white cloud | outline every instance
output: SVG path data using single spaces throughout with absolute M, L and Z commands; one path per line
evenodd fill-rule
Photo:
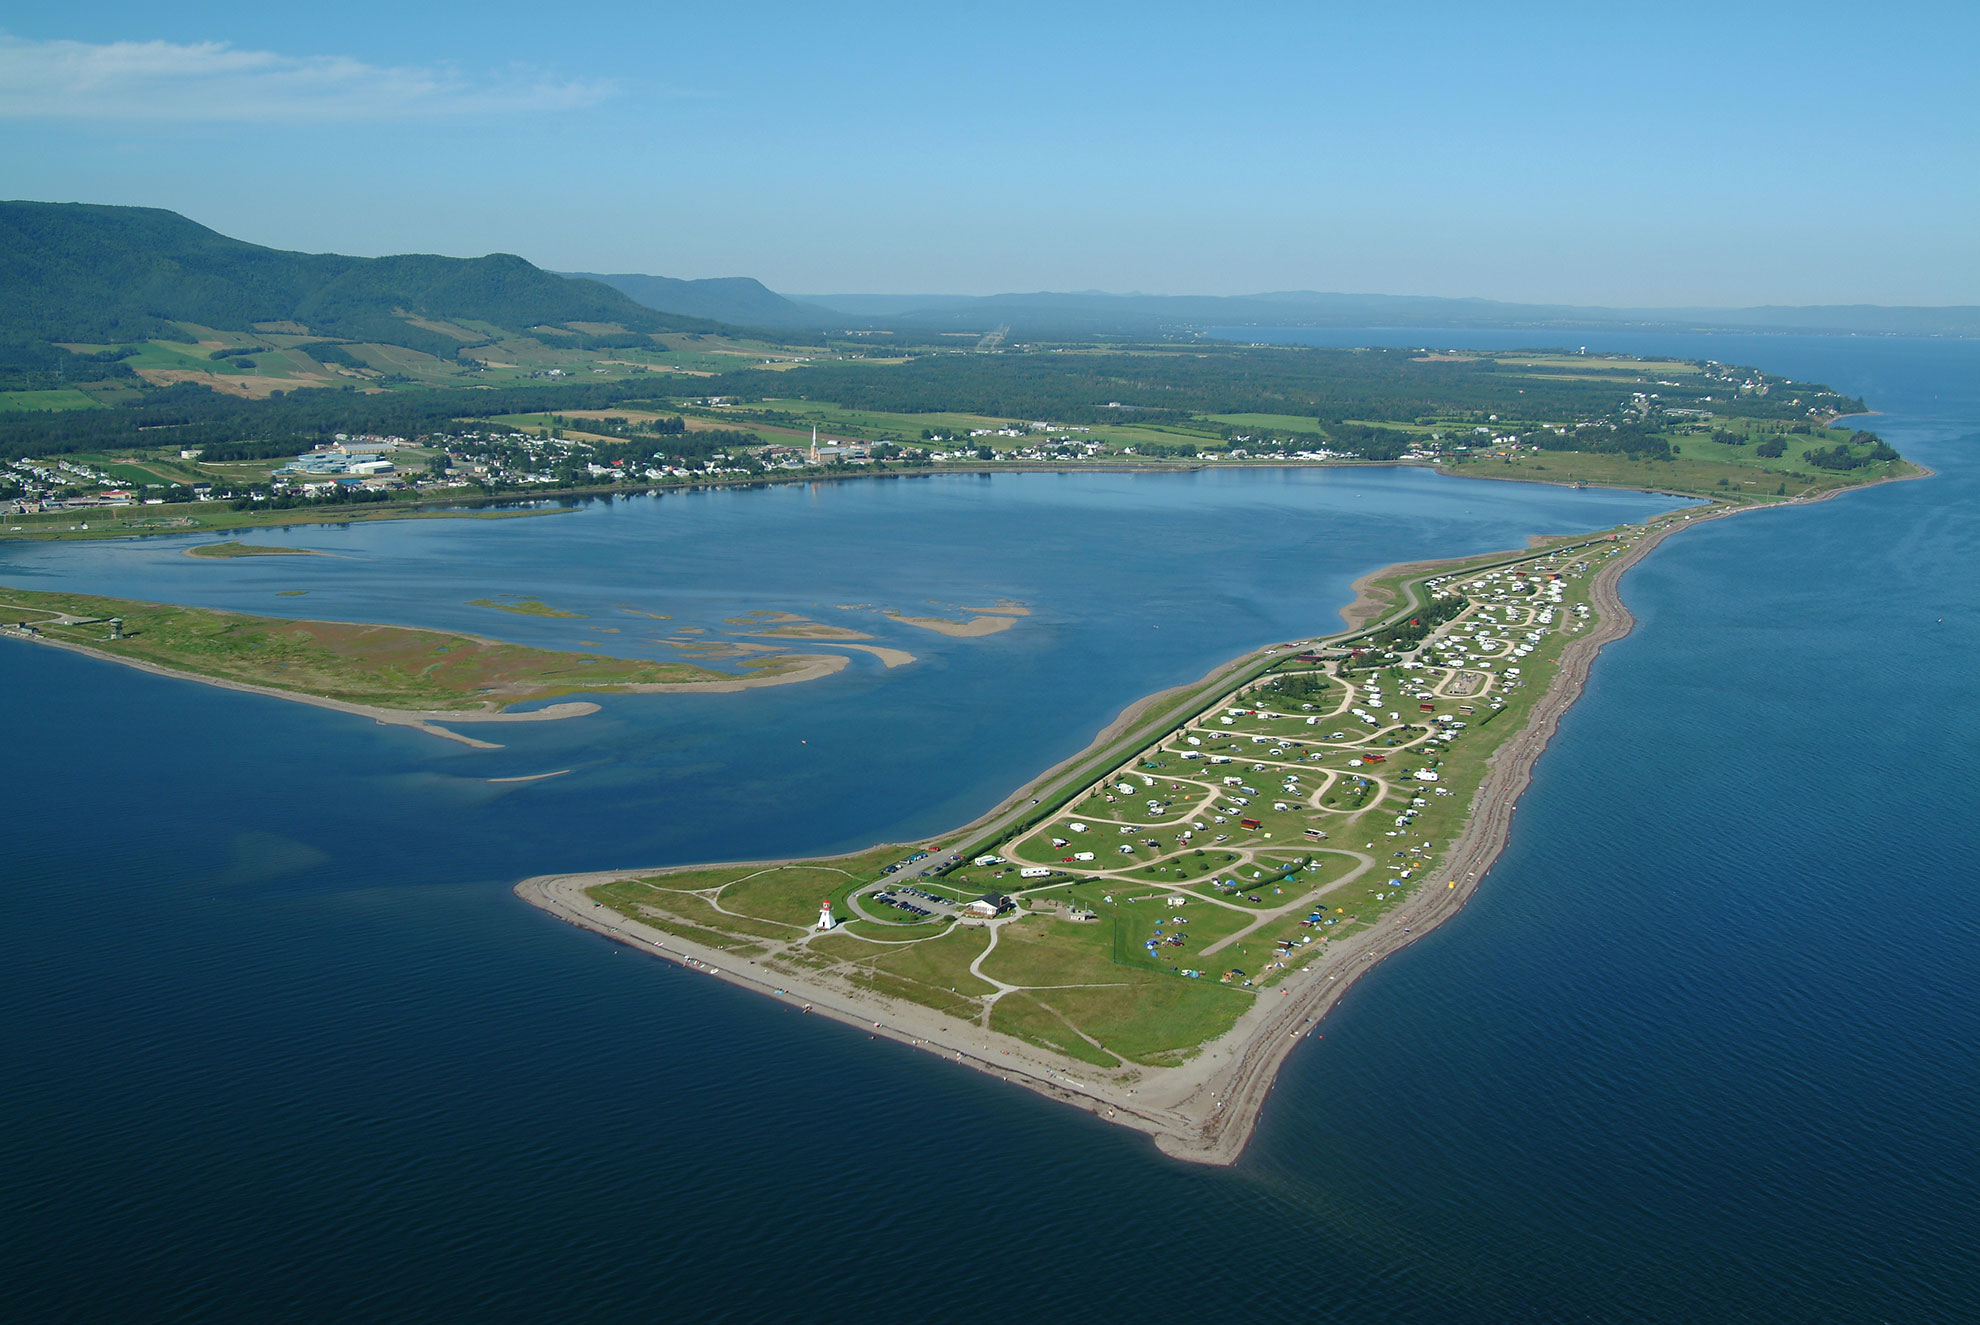
M 237 49 L 225 43 L 35 41 L 0 35 L 0 119 L 75 119 L 210 122 L 390 120 L 564 110 L 593 106 L 617 90 L 606 80 L 557 80 L 523 69 L 473 78 L 451 67 L 379 66 L 340 56 L 296 56 Z

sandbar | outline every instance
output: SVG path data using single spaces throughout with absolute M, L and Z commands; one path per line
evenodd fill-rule
M 249 544 L 232 540 L 198 545 L 183 550 L 183 555 L 203 560 L 226 559 L 271 556 L 325 556 L 330 554 L 311 549 Z
M 771 626 L 763 629 L 735 633 L 758 638 L 791 638 L 839 641 L 856 640 L 870 640 L 874 636 L 846 627 L 829 625 L 800 618 L 793 622 Z
M 859 650 L 880 659 L 888 669 L 911 664 L 917 661 L 916 655 L 896 648 L 834 640 L 836 647 Z
M 897 611 L 890 610 L 883 614 L 897 622 L 938 633 L 946 636 L 968 638 L 985 636 L 1007 630 L 1017 624 L 1016 617 L 1011 615 L 978 615 L 964 621 L 938 617 L 905 615 Z
M 805 682 L 837 673 L 849 665 L 849 658 L 839 654 L 776 654 L 761 661 L 776 664 L 774 668 L 722 681 L 673 683 L 630 683 L 612 687 L 611 693 L 732 693 L 749 689 Z

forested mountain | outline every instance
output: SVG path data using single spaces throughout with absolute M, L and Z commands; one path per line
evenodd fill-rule
M 661 312 L 710 319 L 721 322 L 765 329 L 815 329 L 844 323 L 844 316 L 814 305 L 800 304 L 773 292 L 751 277 L 708 278 L 691 280 L 639 274 L 560 273 L 568 277 L 607 285 L 645 306 Z
M 468 320 L 511 330 L 568 322 L 613 324 L 635 332 L 707 329 L 707 321 L 660 313 L 596 282 L 565 279 L 505 253 L 470 259 L 420 255 L 366 258 L 275 250 L 229 238 L 170 211 L 147 208 L 0 201 L 0 339 L 17 345 L 54 342 L 113 344 L 160 336 L 184 340 L 183 322 L 225 331 L 250 331 L 258 324 L 297 323 L 310 335 L 401 346 L 452 355 L 461 339 L 416 324 L 418 320 Z

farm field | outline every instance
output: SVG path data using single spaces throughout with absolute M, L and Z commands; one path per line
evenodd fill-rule
M 0 412 L 19 411 L 57 411 L 104 408 L 103 404 L 78 388 L 61 388 L 46 390 L 28 390 L 0 392 Z

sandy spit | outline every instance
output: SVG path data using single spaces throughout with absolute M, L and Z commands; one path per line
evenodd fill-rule
M 1302 1040 L 1319 1029 L 1325 1014 L 1381 958 L 1422 937 L 1462 909 L 1509 838 L 1514 809 L 1560 718 L 1578 697 L 1600 649 L 1631 631 L 1635 622 L 1617 593 L 1621 576 L 1673 533 L 1710 520 L 1773 507 L 1753 506 L 1716 509 L 1648 535 L 1598 569 L 1589 586 L 1600 616 L 1597 626 L 1567 643 L 1552 684 L 1521 731 L 1496 753 L 1446 863 L 1442 890 L 1427 885 L 1407 910 L 1360 934 L 1328 944 L 1320 959 L 1264 994 L 1235 1027 L 1178 1068 L 1145 1069 L 1130 1080 L 926 1008 L 797 974 L 773 973 L 738 955 L 698 945 L 637 923 L 588 899 L 585 889 L 613 880 L 665 872 L 643 869 L 532 878 L 515 885 L 518 897 L 567 921 L 683 966 L 763 992 L 801 1010 L 904 1043 L 1089 1111 L 1105 1121 L 1149 1133 L 1161 1151 L 1179 1160 L 1219 1165 L 1235 1163 L 1251 1137 L 1281 1063 Z M 1255 654 L 1214 669 L 1203 681 L 1150 696 L 1131 705 L 1082 752 L 1035 779 L 971 825 L 938 837 L 950 843 L 983 834 L 1027 808 L 1032 794 L 1102 752 L 1156 706 L 1239 671 Z M 1356 582 L 1357 599 L 1342 614 L 1357 626 L 1380 617 L 1386 605 L 1365 600 L 1373 580 L 1448 564 L 1420 561 L 1386 568 Z M 1826 501 L 1843 488 L 1807 500 Z M 1927 471 L 1883 481 L 1930 476 Z
M 834 641 L 837 647 L 858 650 L 869 654 L 881 660 L 887 669 L 911 664 L 917 661 L 917 656 L 904 650 L 883 646 Z
M 439 725 L 538 722 L 580 717 L 598 712 L 601 706 L 591 701 L 565 701 L 522 712 L 498 710 L 491 704 L 481 709 L 420 711 L 365 705 L 228 679 L 205 676 L 115 654 L 85 645 L 0 627 L 0 635 L 65 650 L 150 673 L 241 692 L 251 693 L 369 718 L 382 725 L 406 727 L 480 749 L 502 749 L 499 743 L 478 739 Z M 842 655 L 785 654 L 791 669 L 774 675 L 755 675 L 714 682 L 631 684 L 600 688 L 602 693 L 731 693 L 749 689 L 803 682 L 834 674 L 848 665 L 849 659 Z

